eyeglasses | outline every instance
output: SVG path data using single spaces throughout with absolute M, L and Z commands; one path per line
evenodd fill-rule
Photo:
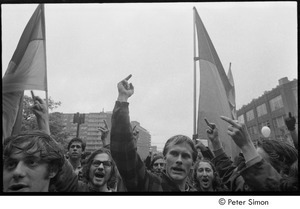
M 78 149 L 82 147 L 79 145 L 71 145 L 70 148 L 74 149 L 76 147 Z
M 154 163 L 153 166 L 157 166 L 160 165 L 162 167 L 166 164 L 164 163 Z
M 92 162 L 92 165 L 95 167 L 99 167 L 102 163 L 104 167 L 107 168 L 112 166 L 112 162 L 110 161 L 102 161 L 96 160 Z

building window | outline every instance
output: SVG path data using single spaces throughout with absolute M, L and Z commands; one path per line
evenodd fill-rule
M 269 104 L 270 103 L 271 112 L 272 111 L 274 111 L 283 107 L 283 103 L 281 95 L 278 96 L 270 100 Z
M 250 128 L 249 126 L 248 131 L 250 135 L 253 135 L 254 134 L 251 126 Z
M 254 135 L 254 134 L 258 134 L 257 126 L 252 126 L 248 128 L 249 134 Z
M 296 108 L 298 105 L 298 91 L 296 87 L 294 90 L 293 88 L 293 93 L 295 98 L 296 104 Z
M 264 121 L 266 122 L 259 123 L 259 128 L 260 132 L 263 126 L 264 127 L 265 126 L 270 127 L 269 121 Z
M 277 128 L 285 127 L 284 117 L 282 116 L 281 116 L 279 117 L 278 117 L 274 119 L 273 118 L 273 123 L 276 129 Z
M 251 110 L 247 112 L 246 115 L 247 121 L 250 121 L 254 119 L 254 112 L 255 111 Z
M 241 123 L 245 123 L 244 116 L 245 115 L 241 115 L 239 116 L 238 117 L 238 121 Z
M 257 126 L 252 126 L 253 135 L 254 134 L 258 134 L 258 131 Z
M 256 107 L 258 117 L 262 116 L 263 115 L 267 114 L 266 104 L 264 103 L 261 105 L 257 106 L 257 109 Z

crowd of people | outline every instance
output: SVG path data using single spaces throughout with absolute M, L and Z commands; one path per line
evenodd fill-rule
M 212 149 L 204 145 L 199 141 L 193 140 L 187 136 L 178 134 L 168 139 L 164 146 L 162 154 L 149 153 L 148 157 L 143 161 L 137 151 L 138 131 L 130 125 L 129 104 L 128 100 L 134 93 L 134 87 L 129 81 L 131 74 L 117 84 L 118 96 L 113 110 L 111 131 L 104 120 L 104 126 L 99 129 L 102 133 L 101 138 L 103 147 L 94 151 L 83 160 L 82 156 L 85 150 L 85 142 L 79 138 L 73 138 L 68 145 L 68 151 L 65 156 L 63 149 L 50 135 L 49 121 L 46 105 L 41 98 L 35 96 L 32 111 L 36 116 L 39 130 L 8 137 L 3 142 L 3 192 L 143 192 L 221 192 L 268 191 L 287 192 L 299 191 L 298 182 L 298 137 L 295 127 L 296 121 L 294 117 L 290 115 L 284 121 L 293 138 L 294 146 L 281 141 L 269 139 L 261 139 L 255 146 L 244 124 L 225 116 L 220 116 L 222 120 L 229 124 L 227 132 L 241 151 L 234 161 L 226 154 L 219 138 L 219 131 L 215 124 L 206 120 L 207 128 L 207 137 L 210 141 Z M 106 140 L 110 133 L 110 143 Z

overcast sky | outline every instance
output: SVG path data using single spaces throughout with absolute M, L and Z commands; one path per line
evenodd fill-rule
M 265 90 L 270 90 L 278 85 L 278 80 L 283 77 L 287 77 L 291 80 L 297 78 L 297 2 L 273 2 L 247 3 L 185 3 L 77 4 L 45 4 L 46 37 L 48 80 L 48 94 L 53 100 L 62 102 L 61 106 L 54 111 L 66 113 L 73 113 L 77 112 L 86 113 L 112 110 L 117 97 L 117 83 L 131 73 L 133 75 L 130 80 L 135 88 L 135 94 L 129 99 L 131 120 L 139 121 L 143 127 L 149 131 L 152 137 L 152 145 L 157 145 L 160 151 L 168 138 L 176 134 L 184 134 L 191 137 L 193 132 L 193 7 L 195 6 L 209 34 L 226 72 L 231 61 L 235 85 L 237 109 L 248 103 L 254 98 L 261 96 Z M 2 18 L 2 76 L 3 76 L 25 26 L 36 8 L 38 4 L 13 4 L 9 5 L 1 4 Z M 45 93 L 36 91 L 37 95 L 45 97 Z

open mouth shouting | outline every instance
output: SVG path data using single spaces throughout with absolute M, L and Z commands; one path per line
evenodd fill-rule
M 30 189 L 29 188 L 27 185 L 23 184 L 14 184 L 12 185 L 8 188 L 9 193 L 10 192 L 24 192 Z
M 179 167 L 172 167 L 172 172 L 175 174 L 180 174 L 185 173 L 185 170 Z
M 210 187 L 211 182 L 210 182 L 209 178 L 201 178 L 200 182 L 203 188 L 204 187 L 205 188 Z
M 105 176 L 106 175 L 102 172 L 95 172 L 94 176 L 95 178 L 95 180 L 103 180 Z

